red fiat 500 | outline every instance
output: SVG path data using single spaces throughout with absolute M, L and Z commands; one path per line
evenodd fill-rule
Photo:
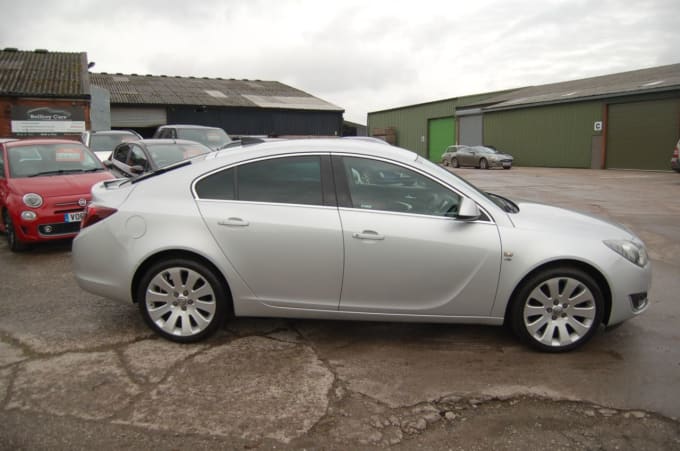
M 28 244 L 58 239 L 72 238 L 78 233 L 81 219 L 85 208 L 91 197 L 90 191 L 93 184 L 113 177 L 87 148 L 78 142 L 59 139 L 0 139 L 0 211 L 2 218 L 0 229 L 6 234 L 9 248 L 13 251 L 23 250 Z

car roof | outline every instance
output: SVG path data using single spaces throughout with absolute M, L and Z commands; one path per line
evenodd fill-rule
M 25 139 L 12 139 L 5 142 L 12 142 L 13 146 L 21 145 L 50 144 L 72 144 L 83 145 L 79 140 L 72 139 L 46 138 L 27 138 Z
M 223 130 L 222 128 L 214 126 L 192 125 L 194 124 L 169 124 L 167 125 L 163 125 L 159 127 L 159 129 L 172 128 L 184 128 L 205 129 L 218 129 Z
M 126 134 L 139 135 L 135 132 L 130 130 L 101 130 L 97 131 L 90 131 L 91 134 L 104 135 Z
M 346 140 L 334 138 L 321 138 L 317 139 L 296 139 L 258 143 L 240 148 L 226 148 L 206 157 L 206 159 L 215 158 L 219 159 L 226 158 L 241 161 L 249 156 L 255 158 L 288 154 L 293 153 L 338 153 L 382 157 L 398 161 L 407 162 L 413 162 L 420 156 L 414 152 L 394 146 L 388 146 L 380 143 L 361 140 Z
M 146 145 L 174 144 L 185 145 L 194 145 L 198 144 L 207 147 L 207 146 L 196 141 L 183 139 L 142 139 L 140 140 L 132 141 L 128 143 L 138 143 Z

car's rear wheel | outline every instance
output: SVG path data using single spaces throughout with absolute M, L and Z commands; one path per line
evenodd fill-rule
M 148 325 L 159 335 L 176 342 L 195 342 L 210 336 L 220 327 L 227 313 L 227 298 L 225 289 L 212 269 L 197 261 L 179 258 L 156 263 L 143 274 L 137 289 L 137 299 L 141 313 Z
M 602 320 L 604 305 L 602 291 L 592 277 L 578 268 L 566 267 L 559 267 L 539 272 L 531 277 L 522 285 L 511 305 L 510 318 L 512 328 L 522 341 L 539 350 L 549 352 L 562 352 L 574 349 L 586 343 L 597 330 Z
M 7 241 L 9 249 L 13 252 L 20 252 L 26 249 L 27 245 L 20 240 L 17 235 L 15 227 L 8 212 L 3 212 L 3 219 L 6 233 Z
M 458 161 L 457 158 L 452 158 L 451 161 L 451 165 L 455 168 L 459 168 L 459 166 L 460 166 Z
M 487 169 L 489 168 L 488 163 L 486 159 L 482 158 L 481 160 L 480 158 L 479 165 L 480 169 Z

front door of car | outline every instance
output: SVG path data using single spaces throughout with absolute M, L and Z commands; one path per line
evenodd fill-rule
M 339 195 L 345 245 L 345 268 L 340 307 L 341 311 L 454 316 L 488 316 L 493 303 L 499 276 L 500 258 L 500 240 L 496 225 L 488 218 L 467 222 L 454 218 L 462 196 L 420 173 L 403 167 L 372 159 L 344 157 L 333 161 L 339 186 L 349 194 L 349 198 Z
M 212 174 L 198 181 L 195 186 L 200 211 L 209 229 L 226 257 L 255 295 L 253 300 L 279 307 L 338 310 L 343 266 L 343 248 L 341 226 L 334 193 L 330 185 L 330 161 L 327 155 L 304 155 L 269 159 L 244 164 Z M 328 174 L 322 181 L 322 173 Z

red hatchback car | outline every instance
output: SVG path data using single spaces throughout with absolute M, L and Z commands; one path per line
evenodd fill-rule
M 6 234 L 10 251 L 22 251 L 28 244 L 75 237 L 79 230 L 80 222 L 86 206 L 91 198 L 91 186 L 100 181 L 113 178 L 99 160 L 84 146 L 79 142 L 60 139 L 0 139 L 0 211 L 2 218 L 0 230 Z

